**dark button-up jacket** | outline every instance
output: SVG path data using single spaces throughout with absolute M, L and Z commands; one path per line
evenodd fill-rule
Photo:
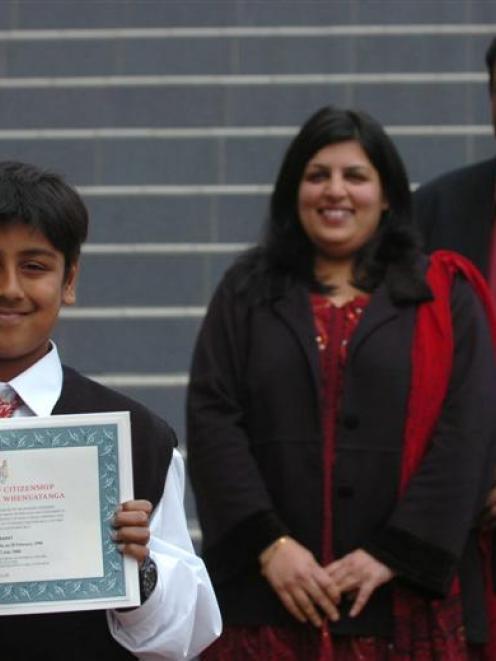
M 303 285 L 286 278 L 264 277 L 254 288 L 242 263 L 227 273 L 212 301 L 194 353 L 188 401 L 189 464 L 204 536 L 205 559 L 212 575 L 227 624 L 277 624 L 291 621 L 257 568 L 257 554 L 279 534 L 287 532 L 319 557 L 321 551 L 322 493 L 322 442 L 319 362 L 308 292 Z M 397 571 L 401 578 L 428 595 L 446 594 L 454 574 L 464 563 L 464 551 L 489 483 L 495 434 L 496 373 L 489 334 L 480 305 L 466 282 L 457 280 L 452 299 L 456 350 L 448 397 L 428 453 L 400 503 L 397 496 L 411 373 L 411 352 L 417 305 L 423 300 L 393 302 L 384 284 L 374 292 L 350 343 L 336 433 L 336 456 L 333 471 L 333 538 L 335 558 L 362 546 Z M 390 585 L 377 591 L 361 617 L 351 620 L 344 614 L 336 632 L 387 635 L 391 627 Z M 466 597 L 480 596 L 480 568 L 471 563 Z M 473 630 L 484 636 L 484 617 L 481 603 Z

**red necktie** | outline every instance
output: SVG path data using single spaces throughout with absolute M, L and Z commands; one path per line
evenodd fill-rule
M 22 403 L 22 401 L 18 394 L 12 391 L 12 397 L 7 398 L 4 394 L 4 397 L 0 397 L 0 418 L 7 418 L 11 417 L 15 411 Z

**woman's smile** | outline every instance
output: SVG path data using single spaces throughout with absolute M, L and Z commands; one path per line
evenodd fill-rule
M 353 214 L 353 210 L 348 208 L 338 207 L 322 207 L 319 211 L 325 221 L 331 224 L 339 224 L 344 222 L 350 219 Z
M 388 206 L 383 192 L 379 174 L 358 142 L 350 140 L 329 145 L 317 152 L 307 163 L 300 184 L 298 196 L 298 212 L 303 229 L 321 257 L 330 260 L 348 257 L 352 261 L 356 252 L 370 239 L 377 229 L 383 212 Z

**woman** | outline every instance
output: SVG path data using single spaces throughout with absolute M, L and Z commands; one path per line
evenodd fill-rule
M 429 260 L 419 252 L 411 224 L 409 185 L 402 162 L 382 128 L 365 114 L 328 107 L 312 116 L 289 146 L 275 184 L 265 242 L 230 268 L 214 295 L 196 345 L 188 397 L 188 457 L 204 538 L 204 553 L 223 612 L 225 633 L 203 656 L 210 661 L 238 659 L 482 659 L 489 640 L 489 608 L 484 607 L 484 559 L 479 550 L 476 521 L 490 483 L 496 433 L 496 372 L 484 285 L 471 265 L 453 253 L 441 253 Z

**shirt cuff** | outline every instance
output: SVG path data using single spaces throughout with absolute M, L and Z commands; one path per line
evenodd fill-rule
M 387 527 L 378 533 L 367 543 L 360 547 L 365 550 L 396 573 L 399 579 L 402 579 L 415 587 L 419 587 L 437 597 L 443 597 L 447 595 L 455 575 L 457 562 L 456 557 L 445 550 L 428 543 L 407 531 L 393 527 Z
M 282 536 L 290 534 L 288 529 L 272 510 L 266 510 L 252 515 L 240 523 L 214 547 L 204 547 L 203 555 L 209 571 L 214 578 L 214 582 L 222 582 L 243 571 L 249 566 L 257 565 L 260 553 L 277 539 Z
M 266 548 L 277 539 L 289 533 L 288 529 L 279 519 L 273 511 L 264 511 L 256 514 L 250 517 L 236 528 L 235 534 L 241 544 L 249 549 L 250 553 L 257 556 Z
M 124 628 L 132 627 L 138 625 L 145 628 L 147 619 L 151 618 L 155 620 L 156 609 L 160 606 L 161 600 L 160 595 L 163 588 L 160 573 L 158 571 L 156 586 L 144 603 L 142 603 L 139 607 L 130 609 L 115 610 L 109 611 L 114 619 Z M 143 630 L 143 637 L 146 638 L 145 632 Z M 153 627 L 155 630 L 155 622 L 153 622 Z

